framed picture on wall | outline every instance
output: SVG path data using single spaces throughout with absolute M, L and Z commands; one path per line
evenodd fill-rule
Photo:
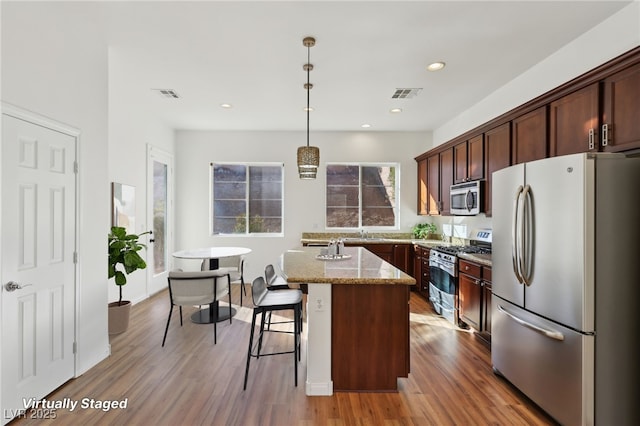
M 128 185 L 115 182 L 112 182 L 111 186 L 112 196 L 112 226 L 126 227 L 127 233 L 131 234 L 135 233 L 135 187 Z

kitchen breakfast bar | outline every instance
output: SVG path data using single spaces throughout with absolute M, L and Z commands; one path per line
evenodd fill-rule
M 304 247 L 282 253 L 279 266 L 289 283 L 308 284 L 307 319 L 307 368 L 306 395 L 332 395 L 334 391 L 398 391 L 397 378 L 407 377 L 410 369 L 409 328 L 409 308 L 410 286 L 416 283 L 415 279 L 362 247 L 346 247 L 343 259 L 322 259 L 320 247 Z

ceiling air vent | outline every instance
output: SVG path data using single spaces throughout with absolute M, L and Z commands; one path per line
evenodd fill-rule
M 167 98 L 176 99 L 180 98 L 180 97 L 174 90 L 170 89 L 151 89 L 158 93 L 162 96 Z
M 422 89 L 423 88 L 397 88 L 392 96 L 392 99 L 406 99 L 415 97 Z

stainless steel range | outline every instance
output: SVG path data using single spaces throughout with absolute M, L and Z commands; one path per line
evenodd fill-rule
M 429 291 L 429 299 L 433 306 L 436 312 L 454 324 L 458 325 L 458 259 L 457 254 L 462 253 L 474 253 L 491 254 L 491 229 L 480 229 L 472 231 L 470 238 L 470 245 L 452 246 L 438 246 L 431 249 L 429 259 L 430 278 Z

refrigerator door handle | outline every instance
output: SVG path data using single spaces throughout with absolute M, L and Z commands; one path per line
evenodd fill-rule
M 530 285 L 529 276 L 528 252 L 525 250 L 527 233 L 526 234 L 527 224 L 524 218 L 530 218 L 530 215 L 526 215 L 526 211 L 530 205 L 530 193 L 531 187 L 527 184 L 523 190 L 521 196 L 522 201 L 520 205 L 521 209 L 519 214 L 520 220 L 518 244 L 518 263 L 520 275 L 522 279 L 522 283 L 526 285 Z
M 550 330 L 546 329 L 530 323 L 512 314 L 507 311 L 499 304 L 497 308 L 500 313 L 502 313 L 521 325 L 537 332 L 545 336 L 555 340 L 562 341 L 564 340 L 564 335 L 558 331 Z
M 520 200 L 520 196 L 523 190 L 523 186 L 521 185 L 517 188 L 515 196 L 512 220 L 513 227 L 512 228 L 512 239 L 511 243 L 512 255 L 512 263 L 513 271 L 519 283 L 523 284 L 523 280 L 519 268 L 519 259 L 517 239 L 519 227 L 518 224 L 518 215 Z

